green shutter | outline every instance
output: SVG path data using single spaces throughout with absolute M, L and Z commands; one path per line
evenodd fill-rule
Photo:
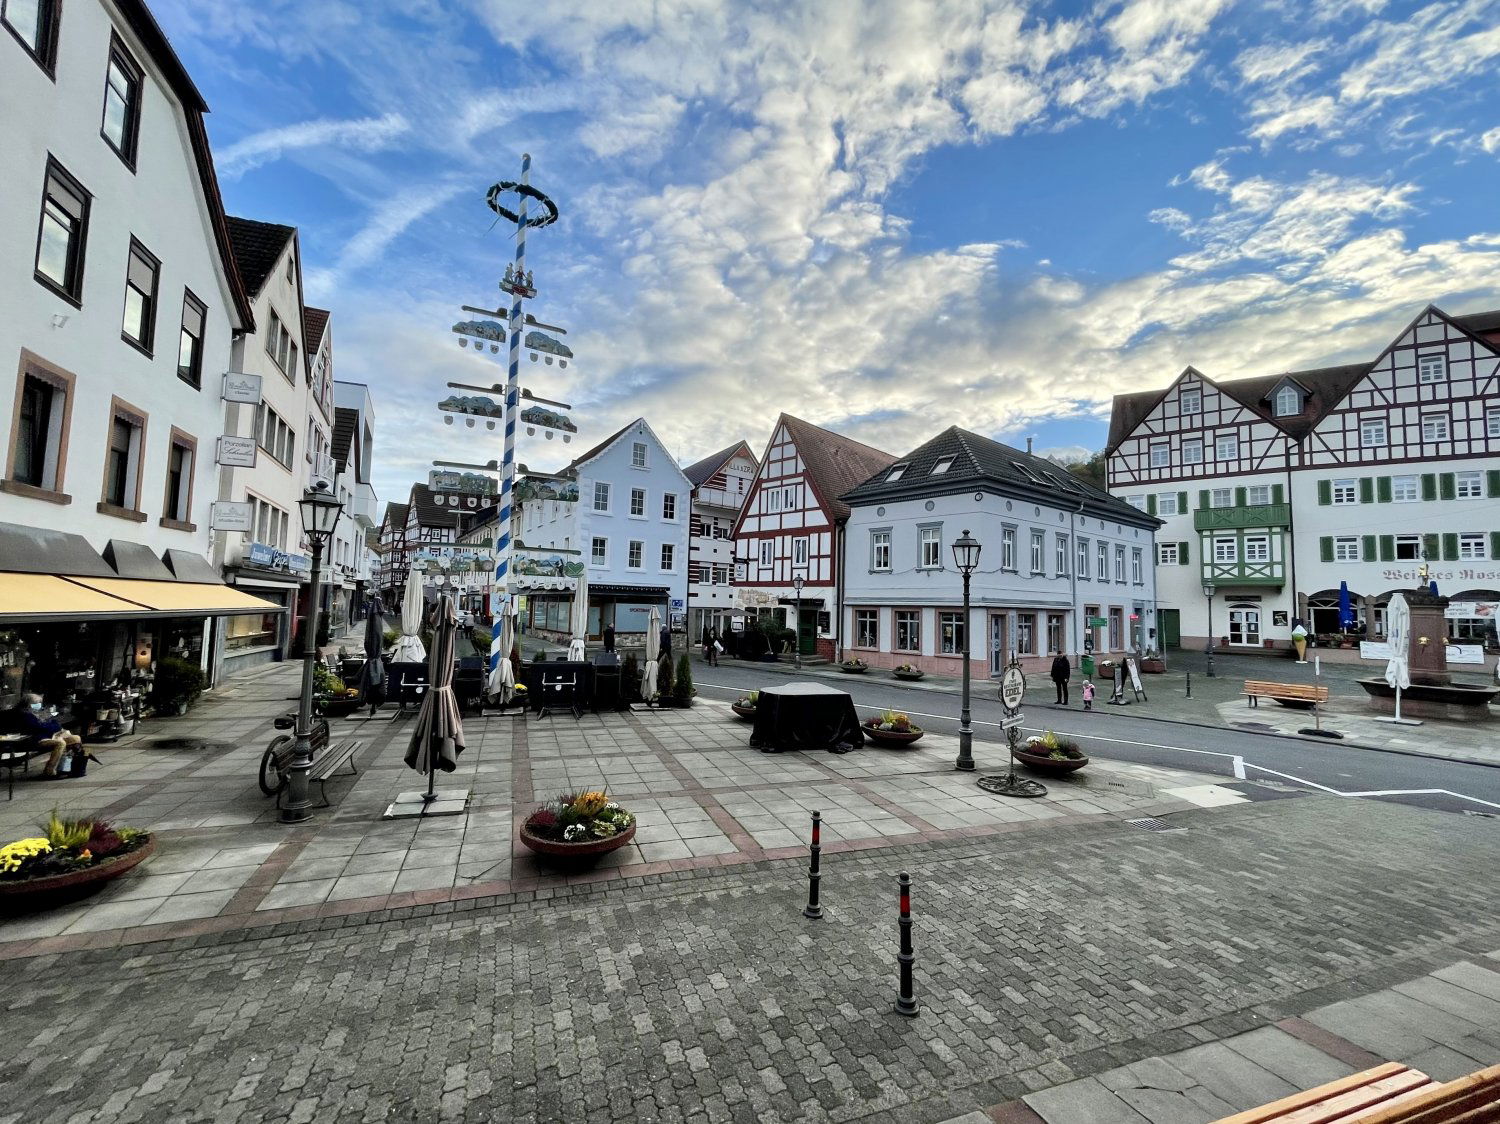
M 1178 493 L 1178 508 L 1179 514 L 1186 514 L 1189 512 L 1188 499 L 1188 494 L 1185 490 Z
M 1235 504 L 1237 508 L 1242 508 L 1246 507 L 1247 503 L 1246 489 L 1243 487 L 1236 487 L 1234 492 Z
M 1157 510 L 1157 503 L 1155 493 L 1146 495 L 1146 509 L 1148 514 L 1155 515 Z
M 1364 535 L 1362 538 L 1362 560 L 1368 562 L 1373 562 L 1377 560 L 1377 540 L 1375 535 Z
M 1500 532 L 1491 532 L 1490 538 L 1491 540 L 1491 559 L 1500 560 Z
M 1272 484 L 1272 503 L 1279 505 L 1284 502 L 1284 493 L 1283 484 Z M 1320 493 L 1320 503 L 1323 502 Z
M 1359 498 L 1361 503 L 1374 503 L 1374 487 L 1372 478 L 1365 477 L 1359 479 Z
M 1382 503 L 1387 503 L 1392 502 L 1392 495 L 1391 478 L 1388 476 L 1381 476 L 1376 479 L 1376 485 L 1378 501 Z
M 1456 561 L 1459 555 L 1458 544 L 1458 535 L 1454 533 L 1443 533 L 1442 538 L 1442 556 L 1444 561 Z
M 1500 470 L 1489 470 L 1487 473 L 1487 493 L 1490 498 L 1500 498 Z
M 1178 556 L 1180 565 L 1187 565 L 1191 562 L 1189 553 L 1190 543 L 1185 541 L 1179 544 L 1179 552 Z
M 1379 553 L 1381 561 L 1394 561 L 1394 536 L 1388 535 L 1379 536 Z
M 1435 501 L 1438 497 L 1436 474 L 1426 473 L 1421 475 L 1421 493 L 1423 501 Z
M 1210 506 L 1209 499 L 1209 491 L 1206 489 L 1200 489 L 1199 494 L 1199 510 L 1208 510 Z
M 1332 562 L 1334 559 L 1333 537 L 1325 536 L 1320 538 L 1320 557 L 1322 562 Z
M 1332 501 L 1332 494 L 1331 481 L 1326 479 L 1318 481 L 1317 486 L 1317 501 L 1319 505 L 1326 506 L 1331 505 Z
M 1422 536 L 1424 554 L 1427 561 L 1435 561 L 1439 559 L 1440 543 L 1440 535 L 1436 533 L 1429 533 Z
M 1439 475 L 1440 491 L 1440 498 L 1444 500 L 1451 500 L 1456 498 L 1456 486 L 1455 473 L 1447 472 Z

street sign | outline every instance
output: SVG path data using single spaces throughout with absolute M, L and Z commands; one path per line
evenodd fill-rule
M 1000 724 L 1001 728 L 1006 730 L 1018 727 L 1024 722 L 1024 715 L 1018 711 L 1003 718 Z
M 1108 626 L 1108 620 L 1104 617 L 1093 616 L 1086 618 L 1086 627 L 1091 629 L 1100 628 L 1104 628 Z
M 214 501 L 211 505 L 210 525 L 212 530 L 251 532 L 254 528 L 254 506 L 251 502 L 225 501 Z
M 1006 669 L 1001 681 L 1000 696 L 1002 704 L 1009 710 L 1016 710 L 1021 704 L 1024 697 L 1026 684 L 1024 675 L 1018 667 L 1011 667 Z

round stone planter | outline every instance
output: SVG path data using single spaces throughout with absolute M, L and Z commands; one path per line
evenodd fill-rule
M 28 898 L 54 894 L 63 891 L 74 891 L 109 881 L 126 873 L 155 852 L 156 841 L 154 836 L 148 838 L 144 844 L 129 852 L 76 870 L 43 877 L 23 880 L 0 880 L 0 898 L 13 902 L 24 901 Z
M 731 708 L 738 717 L 744 720 L 753 721 L 756 714 L 756 708 L 753 706 L 744 706 L 737 702 L 731 704 Z
M 841 671 L 851 674 L 865 674 L 868 670 L 868 665 L 857 665 L 844 663 L 839 665 Z
M 1019 747 L 1014 750 L 1015 758 L 1028 767 L 1038 772 L 1061 775 L 1077 771 L 1090 763 L 1087 756 L 1059 760 L 1044 754 L 1034 754 Z
M 922 670 L 910 671 L 905 671 L 895 670 L 892 675 L 897 679 L 907 681 L 916 681 L 922 679 L 925 674 Z
M 345 717 L 360 709 L 360 697 L 357 692 L 352 692 L 343 696 L 333 696 L 326 699 L 323 704 L 323 709 L 325 717 Z
M 865 736 L 877 744 L 900 746 L 908 745 L 917 741 L 922 738 L 924 731 L 919 728 L 915 728 L 907 731 L 885 730 L 862 724 L 861 729 Z
M 566 842 L 546 838 L 532 833 L 523 821 L 519 833 L 521 842 L 532 851 L 562 864 L 574 864 L 581 865 L 598 861 L 603 856 L 626 845 L 634 838 L 637 824 L 633 821 L 625 831 L 604 839 L 593 839 L 583 842 Z

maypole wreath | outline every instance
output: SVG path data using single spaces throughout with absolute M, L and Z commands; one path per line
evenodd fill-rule
M 527 216 L 524 226 L 528 228 L 543 227 L 557 221 L 559 214 L 557 206 L 547 195 L 530 185 L 513 181 L 501 181 L 490 188 L 487 194 L 487 205 L 498 215 L 513 223 L 520 223 L 520 214 L 503 206 L 500 201 L 502 196 L 510 192 L 536 201 L 545 211 Z

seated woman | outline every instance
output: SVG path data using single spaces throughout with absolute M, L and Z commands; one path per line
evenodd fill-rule
M 44 709 L 42 695 L 30 693 L 23 697 L 23 705 L 19 710 L 20 732 L 32 735 L 39 744 L 51 750 L 44 774 L 49 777 L 56 777 L 58 765 L 65 753 L 82 742 L 82 738 L 64 728 L 54 715 Z

